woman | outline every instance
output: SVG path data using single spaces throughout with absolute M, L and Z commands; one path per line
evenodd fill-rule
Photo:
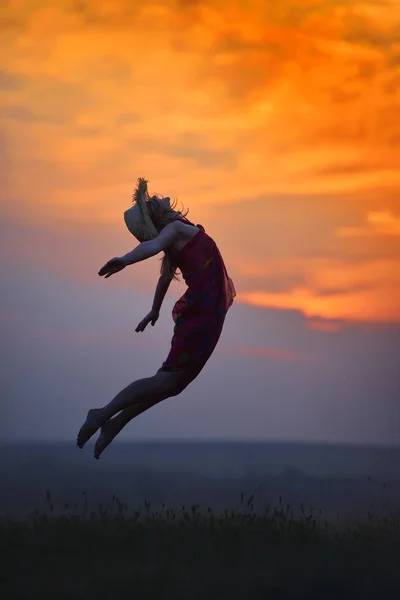
M 127 227 L 140 243 L 135 249 L 123 256 L 111 259 L 100 269 L 99 275 L 107 278 L 128 266 L 164 252 L 160 276 L 156 289 L 152 309 L 136 328 L 136 332 L 142 332 L 150 322 L 153 326 L 158 319 L 161 306 L 169 286 L 179 268 L 188 287 L 185 293 L 176 303 L 173 310 L 174 330 L 170 351 L 161 368 L 151 377 L 133 382 L 124 389 L 106 406 L 89 410 L 86 420 L 78 434 L 77 443 L 80 448 L 101 428 L 101 433 L 95 444 L 95 458 L 99 458 L 101 454 L 125 425 L 135 417 L 164 399 L 180 394 L 198 375 L 211 355 L 220 337 L 226 314 L 232 303 L 235 295 L 234 285 L 228 275 L 221 255 L 215 243 L 201 225 L 195 225 L 171 205 L 170 198 L 148 197 L 147 180 L 140 178 L 133 198 L 135 203 L 124 215 Z

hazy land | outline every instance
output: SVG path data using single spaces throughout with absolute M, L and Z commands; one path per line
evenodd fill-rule
M 400 480 L 398 469 L 400 454 L 399 448 L 359 448 L 310 445 L 160 442 L 116 445 L 99 462 L 92 459 L 90 444 L 82 453 L 71 444 L 3 445 L 0 462 L 2 482 L 0 543 L 3 596 L 8 599 L 25 598 L 175 598 L 396 598 L 400 596 Z

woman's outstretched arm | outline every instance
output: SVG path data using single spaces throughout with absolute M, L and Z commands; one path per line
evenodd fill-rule
M 136 263 L 156 255 L 162 251 L 167 249 L 177 238 L 179 233 L 178 231 L 180 224 L 179 222 L 172 222 L 165 227 L 156 238 L 149 241 L 143 242 L 140 244 L 130 252 L 126 254 L 121 258 L 126 266 Z
M 147 259 L 165 250 L 178 238 L 182 225 L 179 221 L 174 221 L 166 226 L 157 237 L 149 241 L 143 242 L 131 251 L 121 257 L 116 257 L 108 261 L 100 270 L 98 274 L 107 278 L 123 269 L 127 266 Z

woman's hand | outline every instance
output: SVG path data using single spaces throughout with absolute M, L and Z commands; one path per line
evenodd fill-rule
M 107 278 L 125 268 L 126 265 L 124 259 L 116 257 L 107 262 L 99 271 L 99 277 L 104 275 L 106 279 Z
M 159 312 L 154 310 L 151 310 L 145 318 L 140 322 L 135 330 L 137 332 L 143 332 L 147 325 L 151 322 L 152 326 L 154 326 L 159 317 Z
M 145 194 L 147 190 L 147 186 L 148 182 L 145 178 L 140 177 L 139 179 L 138 177 L 138 189 L 139 193 Z

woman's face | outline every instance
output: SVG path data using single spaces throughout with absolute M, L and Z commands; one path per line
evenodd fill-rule
M 160 201 L 164 209 L 170 210 L 171 208 L 170 201 L 170 197 L 163 197 Z

